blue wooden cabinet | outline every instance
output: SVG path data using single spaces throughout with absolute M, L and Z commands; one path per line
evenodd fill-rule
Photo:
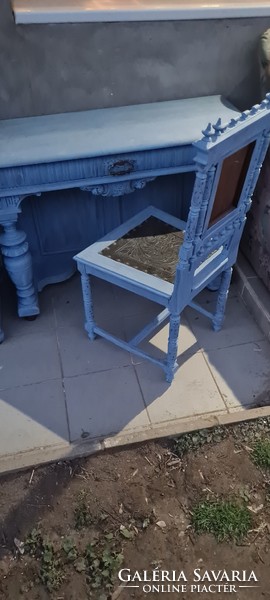
M 139 211 L 151 204 L 179 218 L 186 218 L 194 180 L 194 149 L 192 145 L 209 121 L 229 121 L 239 111 L 220 96 L 208 97 L 57 115 L 0 121 L 0 223 L 2 227 L 0 242 L 4 264 L 17 289 L 19 316 L 29 316 L 39 313 L 37 291 L 46 285 L 66 279 L 73 273 L 75 267 L 72 256 Z

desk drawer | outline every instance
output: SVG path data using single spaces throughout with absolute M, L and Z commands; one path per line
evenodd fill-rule
M 53 189 L 60 189 L 78 187 L 82 187 L 88 184 L 105 182 L 114 181 L 120 178 L 125 179 L 134 178 L 135 174 L 147 176 L 148 171 L 155 176 L 166 174 L 170 169 L 175 170 L 192 166 L 195 149 L 190 145 L 183 146 L 161 149 L 147 150 L 123 155 L 76 159 L 71 161 L 5 168 L 0 171 L 0 191 L 6 195 L 25 192 L 46 191 Z

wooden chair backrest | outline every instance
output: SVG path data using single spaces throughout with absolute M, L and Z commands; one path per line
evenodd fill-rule
M 213 206 L 209 223 L 209 226 L 213 225 L 216 221 L 226 215 L 228 212 L 237 207 L 250 163 L 255 144 L 255 142 L 252 142 L 224 159 L 221 169 L 220 176 Z
M 264 101 L 222 127 L 220 119 L 213 127 L 210 123 L 203 133 L 203 138 L 194 144 L 197 152 L 195 157 L 196 175 L 184 240 L 180 250 L 172 302 L 174 310 L 181 310 L 188 298 L 192 298 L 223 270 L 230 268 L 235 263 L 247 212 L 251 204 L 251 199 L 270 140 L 270 93 Z

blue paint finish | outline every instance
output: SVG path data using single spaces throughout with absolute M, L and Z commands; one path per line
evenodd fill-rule
M 204 131 L 202 139 L 194 143 L 196 176 L 187 221 L 182 221 L 163 211 L 151 206 L 145 209 L 78 254 L 74 257 L 82 274 L 82 287 L 86 318 L 86 329 L 91 340 L 97 334 L 125 349 L 147 358 L 164 369 L 167 383 L 172 382 L 177 365 L 178 338 L 181 314 L 184 308 L 189 305 L 211 319 L 214 331 L 218 331 L 222 326 L 233 267 L 236 260 L 240 240 L 254 189 L 270 141 L 270 93 L 263 102 L 226 124 L 219 119 L 213 127 L 210 123 Z M 150 216 L 156 217 L 184 232 L 184 241 L 180 248 L 174 284 L 101 254 L 103 250 L 145 220 Z M 162 304 L 165 308 L 156 319 L 149 324 L 129 342 L 117 339 L 95 325 L 91 296 L 89 275 L 94 275 Z M 216 192 L 224 159 L 254 142 L 251 156 L 238 197 L 237 205 L 223 211 L 217 220 L 210 223 L 211 214 L 217 198 Z M 138 348 L 138 344 L 147 336 L 169 315 L 169 335 L 166 361 L 159 361 Z M 216 309 L 214 315 L 199 306 L 192 300 L 205 286 L 213 284 L 213 280 L 220 282 L 217 299 Z
M 156 149 L 190 145 L 197 137 L 201 127 L 201 116 L 206 111 L 217 119 L 221 113 L 227 120 L 239 112 L 226 100 L 218 95 L 205 97 L 120 107 L 37 117 L 12 119 L 0 121 L 0 168 L 47 163 L 86 158 L 121 154 Z
M 3 271 L 1 263 L 1 257 L 0 259 L 0 345 L 4 340 L 4 333 L 2 327 L 2 302 L 1 295 L 2 281 L 2 277 Z
M 191 145 L 199 136 L 204 123 L 211 117 L 229 119 L 238 115 L 238 110 L 220 96 L 207 97 L 116 108 L 0 121 L 0 224 L 4 227 L 0 240 L 5 266 L 17 289 L 19 316 L 35 315 L 39 311 L 37 293 L 45 285 L 66 279 L 75 271 L 72 256 L 139 211 L 151 204 L 183 219 L 187 216 L 195 169 L 194 158 L 196 149 Z
M 133 346 L 137 346 L 138 345 L 147 337 L 158 327 L 165 321 L 167 320 L 170 315 L 170 311 L 166 308 L 158 315 L 144 328 L 143 332 L 140 332 L 135 336 L 131 339 L 129 343 Z
M 20 208 L 20 203 L 23 197 L 14 196 L 9 198 L 0 198 L 0 213 L 1 215 L 0 222 L 4 231 L 0 234 L 0 243 L 4 266 L 8 272 L 11 279 L 16 286 L 18 301 L 18 313 L 20 317 L 29 316 L 29 306 L 31 315 L 35 315 L 39 314 L 39 308 L 33 283 L 32 262 L 28 244 L 25 233 L 17 229 L 16 225 Z

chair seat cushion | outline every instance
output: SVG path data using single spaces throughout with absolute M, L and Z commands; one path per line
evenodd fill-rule
M 123 236 L 109 245 L 100 252 L 103 255 L 114 260 L 135 268 L 146 273 L 153 275 L 173 284 L 177 265 L 179 252 L 184 239 L 184 232 L 158 218 L 151 216 Z

